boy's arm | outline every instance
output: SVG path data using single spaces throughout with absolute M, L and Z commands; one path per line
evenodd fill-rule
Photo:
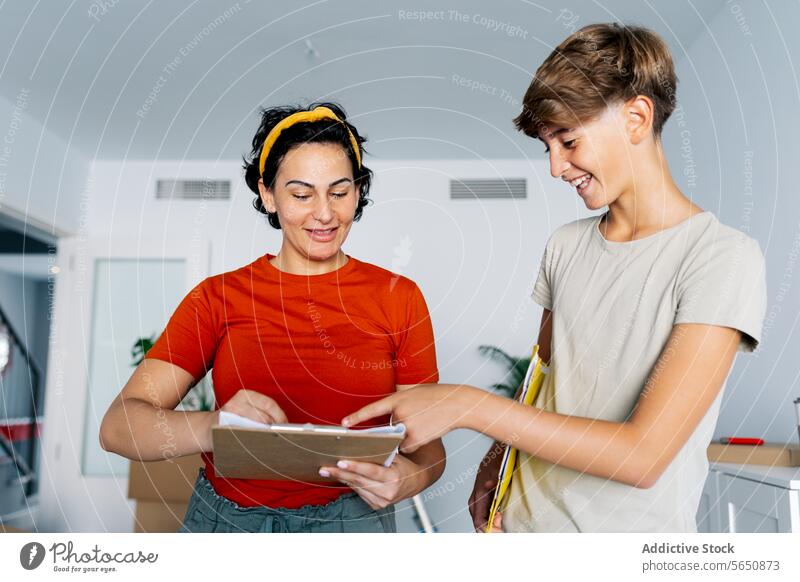
M 392 413 L 407 425 L 409 432 L 401 450 L 410 451 L 456 428 L 470 428 L 545 460 L 568 468 L 644 488 L 652 486 L 688 439 L 718 394 L 729 372 L 742 334 L 734 328 L 695 324 L 679 324 L 674 326 L 671 334 L 649 376 L 636 407 L 626 422 L 613 422 L 559 414 L 523 405 L 469 386 L 455 385 L 430 385 L 399 393 L 367 406 L 343 420 L 346 425 L 361 422 L 375 416 Z
M 640 397 L 628 421 L 620 423 L 563 415 L 488 398 L 472 406 L 462 422 L 465 427 L 483 431 L 501 442 L 513 442 L 515 447 L 552 463 L 643 488 L 653 485 L 686 442 L 710 407 L 728 375 L 740 340 L 740 332 L 732 328 L 693 324 L 679 324 L 674 327 L 666 345 L 651 372 Z M 470 402 L 476 402 L 476 396 L 471 394 Z

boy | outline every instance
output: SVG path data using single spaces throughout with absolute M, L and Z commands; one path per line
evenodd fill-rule
M 763 256 L 756 241 L 727 226 L 684 196 L 671 178 L 659 135 L 675 106 L 676 77 L 668 48 L 656 34 L 646 29 L 615 24 L 595 24 L 577 31 L 558 46 L 539 68 L 524 98 L 523 112 L 514 120 L 520 130 L 546 144 L 552 177 L 568 182 L 590 210 L 609 206 L 605 213 L 559 227 L 548 240 L 532 297 L 544 309 L 539 333 L 540 357 L 551 365 L 534 406 L 529 408 L 465 385 L 420 386 L 366 407 L 344 420 L 353 423 L 390 412 L 410 430 L 403 447 L 409 451 L 455 428 L 472 428 L 521 451 L 499 525 L 506 531 L 587 532 L 609 531 L 696 532 L 695 517 L 708 470 L 706 451 L 716 423 L 723 389 L 737 351 L 753 351 L 758 343 L 767 300 Z M 483 530 L 501 455 L 489 452 L 477 477 L 469 506 L 477 529 Z

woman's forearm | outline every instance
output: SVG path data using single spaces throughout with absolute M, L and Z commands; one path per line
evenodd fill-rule
M 437 439 L 421 447 L 416 451 L 407 455 L 408 458 L 425 470 L 425 483 L 422 489 L 424 489 L 436 482 L 441 476 L 445 468 L 446 460 L 445 451 L 441 439 Z
M 471 386 L 458 386 L 463 413 L 459 426 L 482 432 L 498 441 L 510 444 L 520 450 L 549 462 L 578 471 L 640 487 L 651 487 L 656 478 L 652 461 L 654 457 L 646 450 L 646 445 L 633 425 L 552 413 L 491 394 Z
M 118 398 L 107 412 L 100 429 L 100 439 L 102 447 L 106 450 L 134 460 L 151 461 L 179 457 L 212 450 L 210 438 L 210 428 L 216 421 L 218 412 L 187 412 L 153 407 L 151 403 L 135 398 Z

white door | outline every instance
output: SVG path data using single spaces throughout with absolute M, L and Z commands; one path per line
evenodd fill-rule
M 59 241 L 57 278 L 51 326 L 51 345 L 45 396 L 45 414 L 43 424 L 39 504 L 35 523 L 39 531 L 110 532 L 131 532 L 133 527 L 134 503 L 127 499 L 128 461 L 100 448 L 98 430 L 104 412 L 125 383 L 133 370 L 131 350 L 137 338 L 160 334 L 174 309 L 190 289 L 209 274 L 210 249 L 208 240 L 182 240 L 165 242 L 161 235 L 148 240 L 67 238 Z

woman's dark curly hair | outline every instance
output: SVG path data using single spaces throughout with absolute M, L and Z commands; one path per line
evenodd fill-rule
M 259 175 L 259 162 L 263 144 L 272 128 L 285 118 L 300 111 L 312 110 L 316 107 L 323 106 L 332 110 L 342 122 L 327 119 L 311 122 L 299 122 L 282 131 L 270 151 L 266 160 L 263 176 L 264 184 L 273 189 L 278 169 L 286 154 L 292 149 L 306 143 L 328 143 L 339 144 L 347 154 L 352 166 L 354 181 L 360 188 L 359 198 L 354 218 L 355 222 L 359 220 L 365 206 L 371 201 L 368 197 L 373 174 L 371 170 L 363 165 L 359 168 L 347 130 L 349 129 L 359 146 L 361 156 L 363 161 L 365 137 L 361 136 L 353 125 L 346 121 L 346 113 L 337 103 L 313 103 L 306 108 L 298 106 L 273 107 L 261 110 L 261 122 L 252 142 L 252 148 L 249 158 L 244 157 L 245 180 L 248 186 L 256 195 L 253 205 L 259 212 L 267 215 L 270 225 L 277 229 L 281 228 L 277 213 L 269 213 L 263 205 L 258 188 Z

